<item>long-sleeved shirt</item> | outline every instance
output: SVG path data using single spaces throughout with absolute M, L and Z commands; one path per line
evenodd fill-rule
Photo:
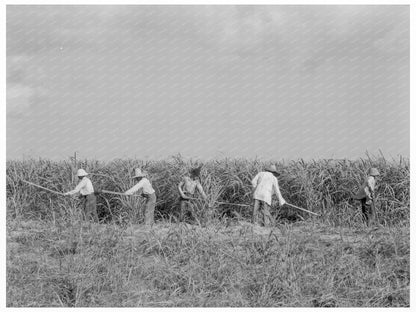
M 140 181 L 131 188 L 125 192 L 126 195 L 130 195 L 140 190 L 141 189 L 143 194 L 148 195 L 155 193 L 155 191 L 152 186 L 150 182 L 147 178 L 142 178 Z
M 94 189 L 92 183 L 89 178 L 85 177 L 83 177 L 83 178 L 78 184 L 75 188 L 75 189 L 66 193 L 66 194 L 71 195 L 75 194 L 79 192 L 80 192 L 81 195 L 88 195 L 94 193 Z
M 374 195 L 375 187 L 375 179 L 373 176 L 369 176 L 363 184 L 359 190 L 356 196 L 359 199 L 367 198 L 369 199 L 373 199 Z
M 277 178 L 270 172 L 259 172 L 252 181 L 252 185 L 255 190 L 253 195 L 254 199 L 263 201 L 270 205 L 272 200 L 272 195 L 275 194 L 277 195 L 280 206 L 286 203 L 281 194 L 280 191 Z

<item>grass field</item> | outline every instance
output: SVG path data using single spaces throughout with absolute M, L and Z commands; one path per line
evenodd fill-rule
M 388 161 L 384 159 L 297 161 L 278 163 L 279 181 L 283 196 L 287 201 L 321 214 L 319 218 L 286 207 L 274 209 L 275 226 L 265 228 L 249 224 L 250 208 L 214 204 L 216 200 L 232 203 L 251 203 L 250 179 L 267 164 L 254 160 L 215 160 L 203 164 L 202 181 L 210 203 L 199 203 L 189 224 L 175 222 L 178 195 L 176 188 L 180 177 L 196 163 L 177 157 L 161 161 L 118 160 L 108 163 L 85 161 L 75 164 L 69 161 L 56 162 L 45 160 L 7 161 L 7 307 L 63 306 L 68 307 L 106 306 L 129 307 L 141 306 L 314 307 L 409 307 L 410 253 L 409 221 L 410 199 L 409 160 Z M 96 187 L 114 191 L 126 190 L 130 185 L 129 177 L 133 168 L 140 166 L 148 171 L 158 197 L 156 224 L 152 229 L 141 224 L 141 200 L 99 195 L 99 212 L 101 224 L 81 223 L 77 200 L 52 194 L 24 184 L 22 178 L 57 191 L 66 191 L 74 187 L 73 174 L 79 165 L 92 173 L 91 178 Z M 377 227 L 365 228 L 359 213 L 359 204 L 351 199 L 365 175 L 365 170 L 372 166 L 378 167 L 382 174 L 377 191 Z M 205 213 L 208 206 L 213 206 L 212 214 Z

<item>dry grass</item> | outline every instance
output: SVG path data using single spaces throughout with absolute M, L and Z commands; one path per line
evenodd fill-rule
M 261 228 L 244 222 L 228 227 L 220 224 L 204 227 L 181 224 L 160 223 L 152 228 L 136 225 L 122 227 L 112 224 L 103 225 L 91 224 L 51 224 L 38 221 L 8 221 L 7 276 L 7 307 L 71 306 L 81 307 L 102 306 L 133 307 L 137 306 L 254 307 L 409 307 L 409 230 L 405 228 L 394 228 L 382 227 L 376 230 L 360 229 L 332 228 L 306 222 L 282 225 L 272 228 Z

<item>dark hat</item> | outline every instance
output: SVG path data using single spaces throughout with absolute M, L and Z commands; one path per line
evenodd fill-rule
M 199 178 L 201 170 L 203 166 L 201 164 L 201 166 L 194 168 L 190 169 L 190 174 L 194 176 L 198 176 Z

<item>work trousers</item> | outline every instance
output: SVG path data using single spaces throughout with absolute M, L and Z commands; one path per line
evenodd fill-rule
M 272 222 L 272 217 L 270 211 L 270 207 L 266 202 L 259 200 L 255 199 L 254 201 L 254 205 L 252 221 L 255 224 L 257 224 L 265 226 L 269 226 Z
M 179 221 L 181 222 L 185 221 L 186 218 L 188 213 L 193 214 L 193 204 L 191 201 L 191 200 L 180 198 L 180 206 Z
M 369 204 L 366 198 L 362 198 L 364 199 L 361 199 L 362 213 L 364 220 L 367 226 L 370 224 L 372 224 L 374 220 L 374 213 L 375 211 L 374 206 L 374 202 L 372 199 Z
M 147 194 L 143 195 L 146 199 L 145 205 L 144 220 L 145 225 L 153 225 L 154 223 L 154 214 L 156 202 L 156 197 L 155 193 L 151 194 Z
M 81 198 L 82 198 L 83 212 L 84 220 L 87 221 L 99 222 L 96 206 L 96 197 L 93 193 L 88 195 L 82 195 Z

